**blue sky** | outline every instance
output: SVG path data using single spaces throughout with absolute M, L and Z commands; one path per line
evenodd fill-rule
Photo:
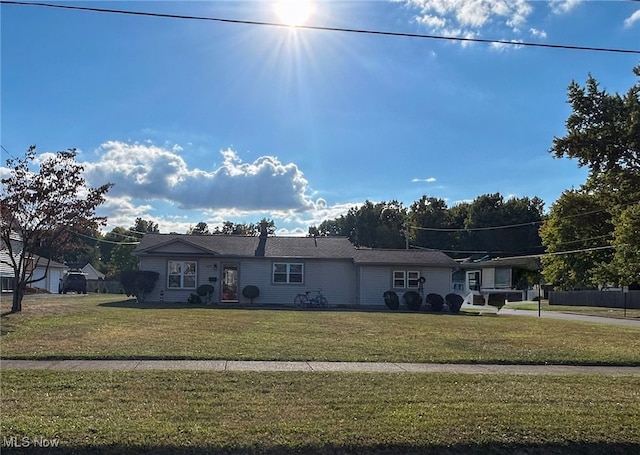
M 445 199 L 450 206 L 489 193 L 543 198 L 548 209 L 564 190 L 583 184 L 587 173 L 573 161 L 554 159 L 548 152 L 554 136 L 565 135 L 564 123 L 571 110 L 566 101 L 566 88 L 573 79 L 583 85 L 590 72 L 608 91 L 624 93 L 637 81 L 631 69 L 640 62 L 638 54 L 536 48 L 255 25 L 134 16 L 3 4 L 1 8 L 1 124 L 2 162 L 11 155 L 21 156 L 32 143 L 42 152 L 76 147 L 90 184 L 116 183 L 100 213 L 109 218 L 107 229 L 131 226 L 136 217 L 157 221 L 162 232 L 183 232 L 202 220 L 212 228 L 223 221 L 255 222 L 264 217 L 274 219 L 280 235 L 303 235 L 310 226 L 340 215 L 368 199 L 375 202 L 397 200 L 408 206 L 423 195 Z M 640 3 L 631 1 L 410 0 L 406 1 L 315 1 L 305 25 L 447 36 L 640 50 Z M 60 2 L 56 4 L 276 23 L 282 23 L 271 1 L 178 1 Z

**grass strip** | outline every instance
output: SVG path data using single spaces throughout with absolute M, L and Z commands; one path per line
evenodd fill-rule
M 321 373 L 189 372 L 66 372 L 11 370 L 2 372 L 2 419 L 0 440 L 6 449 L 12 437 L 16 440 L 42 438 L 57 439 L 63 452 L 76 453 L 305 453 L 495 453 L 499 454 L 566 453 L 630 453 L 640 447 L 640 378 L 629 376 L 550 376 L 435 374 Z

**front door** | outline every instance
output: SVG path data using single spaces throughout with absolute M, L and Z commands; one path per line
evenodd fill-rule
M 222 302 L 238 302 L 238 266 L 234 264 L 224 264 L 222 272 Z
M 481 285 L 481 271 L 467 271 L 467 283 L 466 283 L 468 291 L 480 291 Z

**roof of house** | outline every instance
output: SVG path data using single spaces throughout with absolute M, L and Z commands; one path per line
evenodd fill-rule
M 96 269 L 95 268 L 91 263 L 88 263 L 83 267 L 81 269 L 86 276 L 86 278 L 90 280 L 103 279 L 105 278 L 105 274 Z
M 217 256 L 238 257 L 266 257 L 335 258 L 352 259 L 355 248 L 348 239 L 340 237 L 321 237 L 317 238 L 303 237 L 257 237 L 226 235 L 196 235 L 174 234 L 146 234 L 133 252 L 134 255 L 143 255 L 164 254 L 164 248 L 178 244 L 184 244 L 186 251 L 190 250 L 195 254 L 199 253 Z
M 522 269 L 533 271 L 539 271 L 541 268 L 541 262 L 539 257 L 535 256 L 523 256 L 519 257 L 497 258 L 490 258 L 473 261 L 466 260 L 458 263 L 458 267 L 465 269 L 480 269 L 485 268 L 506 267 Z
M 357 249 L 354 254 L 354 261 L 356 264 L 381 265 L 391 265 L 395 264 L 399 265 L 403 264 L 412 263 L 423 265 L 449 267 L 454 267 L 458 264 L 447 255 L 439 251 L 406 249 L 401 250 L 373 249 Z
M 397 265 L 410 263 L 433 266 L 454 267 L 458 264 L 441 251 L 421 250 L 358 249 L 345 237 L 256 237 L 225 235 L 148 234 L 146 234 L 134 250 L 133 255 L 159 255 L 176 254 L 176 245 L 183 247 L 185 254 L 202 255 L 210 255 L 224 257 L 314 258 L 351 260 L 357 264 L 378 265 Z
M 64 264 L 60 263 L 53 260 L 50 260 L 44 257 L 36 255 L 34 255 L 33 258 L 37 267 L 46 267 L 48 263 L 48 268 L 55 268 L 64 269 L 69 268 Z

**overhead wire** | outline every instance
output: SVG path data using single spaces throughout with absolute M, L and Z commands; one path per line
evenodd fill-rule
M 496 44 L 575 50 L 607 52 L 640 54 L 640 50 L 556 44 L 523 42 L 489 39 L 456 37 L 398 32 L 306 25 L 300 25 L 295 28 L 302 29 L 341 32 L 402 37 Z M 237 24 L 276 27 L 289 27 L 289 25 L 271 22 L 231 19 L 201 16 L 161 13 L 81 6 L 65 5 L 37 2 L 28 2 L 4 0 L 0 0 L 0 4 L 41 7 L 104 13 L 175 19 L 208 21 Z M 544 222 L 544 220 L 507 225 L 472 228 L 433 228 L 417 226 L 406 226 L 413 229 L 436 232 L 466 232 L 495 230 L 538 225 Z M 137 244 L 138 242 L 124 243 L 98 239 L 77 233 L 79 235 L 101 242 L 119 244 Z M 568 216 L 562 218 L 571 218 L 600 212 L 607 209 L 601 209 Z M 145 234 L 144 232 L 130 231 L 136 234 Z M 5 152 L 12 156 L 4 147 L 0 146 Z M 124 237 L 134 237 L 114 232 Z
M 330 32 L 338 32 L 423 39 L 494 44 L 527 47 L 534 47 L 556 49 L 588 51 L 633 54 L 640 54 L 640 50 L 602 47 L 542 43 L 461 37 L 386 31 L 309 25 L 297 25 L 296 29 L 312 30 Z M 233 19 L 177 14 L 161 13 L 81 6 L 63 5 L 47 3 L 0 0 L 0 4 L 53 8 L 101 13 L 119 14 L 172 19 L 207 21 L 223 23 L 250 25 L 258 26 L 290 28 L 290 25 L 275 22 Z

